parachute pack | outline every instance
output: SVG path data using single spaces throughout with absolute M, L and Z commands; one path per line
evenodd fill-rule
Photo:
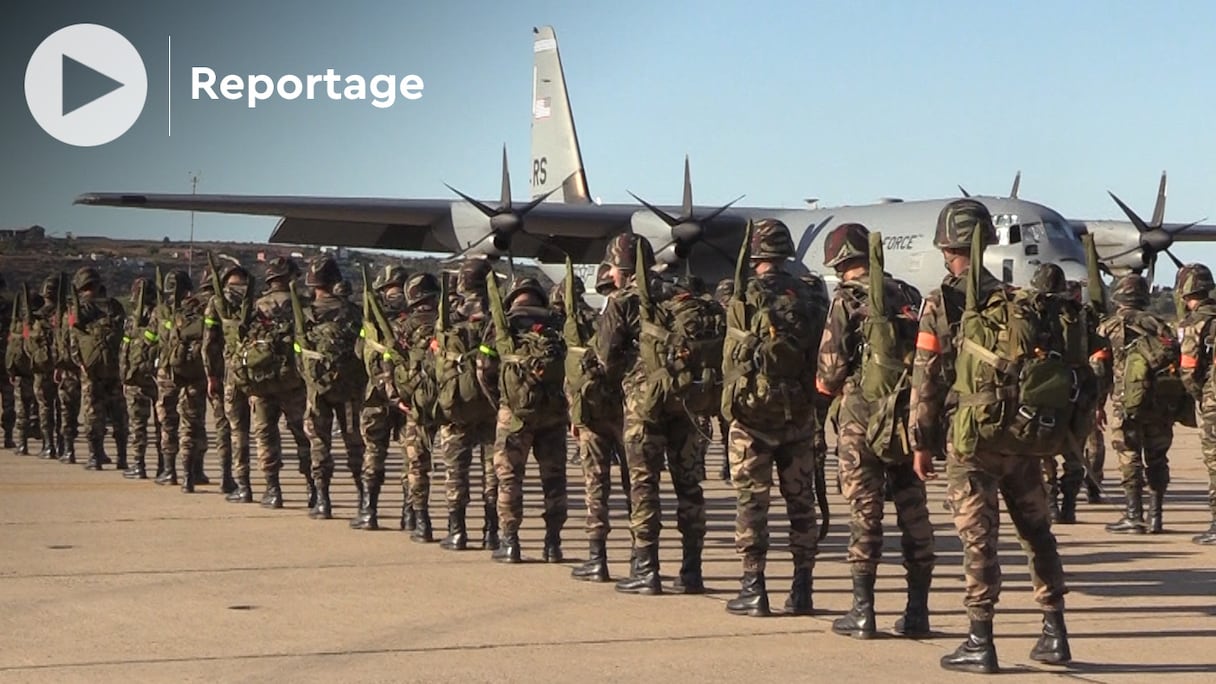
M 292 322 L 280 311 L 265 311 L 258 309 L 253 311 L 238 344 L 234 360 L 233 373 L 238 386 L 252 396 L 269 396 L 299 387 L 301 381 L 295 365 L 293 349 L 294 333 Z
M 91 301 L 82 305 L 77 298 L 68 319 L 80 357 L 79 361 L 86 376 L 92 381 L 106 381 L 118 379 L 123 333 L 123 320 L 110 305 L 118 306 L 109 300 Z
M 500 390 L 502 399 L 510 410 L 517 425 L 539 415 L 561 415 L 565 412 L 564 397 L 566 345 L 561 332 L 555 326 L 551 312 L 542 309 L 530 310 L 518 315 L 506 315 L 495 278 L 487 279 L 491 310 L 495 326 L 496 345 L 500 366 Z
M 369 374 L 373 370 L 373 361 L 390 364 L 392 378 L 397 394 L 409 408 L 414 419 L 424 426 L 435 425 L 439 390 L 435 374 L 435 355 L 430 345 L 434 328 L 434 320 L 418 319 L 424 312 L 416 310 L 410 313 L 404 325 L 392 326 L 370 284 L 370 279 L 366 264 L 363 268 L 364 316 L 362 336 Z
M 1130 322 L 1124 321 L 1124 336 L 1123 410 L 1128 418 L 1136 421 L 1151 420 L 1178 422 L 1194 427 L 1194 404 L 1182 381 L 1180 371 L 1180 346 L 1177 338 L 1167 334 L 1160 334 Z
M 184 382 L 195 382 L 205 378 L 204 351 L 205 312 L 202 301 L 196 297 L 187 297 L 170 310 L 170 315 L 161 323 L 164 328 L 161 334 L 163 347 L 162 362 L 176 380 Z
M 124 385 L 148 385 L 155 373 L 158 353 L 157 344 L 157 337 L 154 331 L 148 329 L 146 295 L 149 285 L 144 285 L 138 293 L 132 318 L 129 322 L 128 334 L 123 337 L 123 349 L 122 378 Z
M 19 292 L 17 301 L 11 305 L 11 318 L 4 358 L 5 375 L 12 377 L 30 377 L 33 371 L 33 363 L 26 345 L 25 341 L 29 334 L 29 297 L 28 286 L 23 286 Z
M 441 279 L 440 311 L 436 323 L 437 362 L 436 376 L 439 392 L 436 403 L 443 416 L 450 422 L 461 425 L 480 423 L 493 420 L 496 411 L 483 392 L 478 381 L 478 356 L 494 352 L 482 344 L 486 323 L 485 319 L 469 320 L 452 324 L 448 315 L 448 300 L 447 279 Z
M 592 348 L 591 340 L 593 333 L 585 321 L 580 319 L 579 304 L 581 300 L 576 295 L 574 281 L 575 277 L 571 259 L 567 255 L 564 299 L 566 303 L 567 314 L 563 326 L 563 335 L 566 345 L 565 374 L 565 388 L 569 403 L 569 415 L 573 425 L 589 425 L 602 418 L 609 418 L 619 414 L 620 408 L 612 408 L 610 404 L 622 405 L 619 386 L 614 392 L 605 380 L 602 367 Z
M 361 323 L 350 306 L 344 305 L 322 314 L 308 325 L 303 325 L 303 311 L 293 285 L 290 289 L 297 333 L 295 348 L 301 359 L 302 374 L 310 390 L 332 401 L 348 401 L 361 397 L 366 388 L 367 375 L 361 352 Z

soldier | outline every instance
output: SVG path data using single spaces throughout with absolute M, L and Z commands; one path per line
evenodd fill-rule
M 24 289 L 11 308 L 9 314 L 12 325 L 8 335 L 7 349 L 2 351 L 8 388 L 13 394 L 15 408 L 14 415 L 15 454 L 29 455 L 29 440 L 38 430 L 36 406 L 33 387 L 33 369 L 26 343 L 29 333 L 30 312 L 32 308 L 40 308 L 42 304 L 41 297 Z
M 393 381 L 393 366 L 384 356 L 384 350 L 365 341 L 364 352 L 369 378 L 364 396 L 360 419 L 362 437 L 366 446 L 362 472 L 364 496 L 360 503 L 360 513 L 350 521 L 350 526 L 355 529 L 378 530 L 378 500 L 385 476 L 385 466 L 393 425 L 401 415 L 394 404 L 389 402 Z M 376 278 L 372 285 L 374 295 L 380 298 L 381 307 L 389 323 L 406 315 L 404 288 L 409 273 L 401 266 L 388 266 Z M 364 325 L 375 325 L 376 321 L 364 321 Z M 403 505 L 408 507 L 408 488 L 406 488 L 406 501 Z M 386 341 L 385 346 L 392 347 L 391 341 Z M 393 331 L 383 331 L 387 335 Z
M 719 414 L 716 421 L 723 451 L 723 462 L 719 474 L 722 481 L 729 483 L 730 479 L 729 446 L 728 439 L 729 423 Z M 730 300 L 734 293 L 734 278 L 728 277 L 719 281 L 714 292 L 714 297 L 724 309 L 728 307 Z
M 218 360 L 220 365 L 216 368 L 207 368 L 207 402 L 211 410 L 215 428 L 215 450 L 219 455 L 222 475 L 221 492 L 226 495 L 236 490 L 237 486 L 232 475 L 233 451 L 233 435 L 230 421 L 225 410 L 223 398 L 225 393 L 224 382 L 223 355 L 219 354 Z M 211 315 L 214 301 L 217 295 L 213 282 L 214 276 L 209 266 L 204 272 L 202 281 L 198 285 L 196 294 L 204 304 L 205 344 L 213 339 L 209 333 L 215 328 L 219 328 L 219 319 Z M 196 461 L 195 484 L 208 485 L 210 481 L 204 470 L 205 456 Z M 209 356 L 205 356 L 205 365 Z
M 1111 297 L 1116 310 L 1099 323 L 1098 333 L 1108 339 L 1114 355 L 1112 403 L 1114 410 L 1112 445 L 1118 454 L 1123 487 L 1126 498 L 1124 515 L 1117 521 L 1106 526 L 1108 532 L 1123 534 L 1161 533 L 1162 529 L 1162 510 L 1169 477 L 1168 451 L 1173 440 L 1173 416 L 1147 408 L 1152 404 L 1168 410 L 1163 396 L 1145 397 L 1143 410 L 1133 412 L 1127 405 L 1125 382 L 1128 369 L 1129 348 L 1139 340 L 1154 345 L 1178 340 L 1173 328 L 1161 318 L 1146 310 L 1150 303 L 1148 283 L 1138 274 L 1128 274 L 1113 284 Z M 1146 481 L 1151 494 L 1148 525 L 1144 518 L 1143 492 Z
M 2 425 L 5 449 L 16 449 L 17 445 L 13 438 L 13 433 L 16 417 L 14 386 L 6 372 L 4 378 L 0 378 L 0 421 Z M 6 297 L 0 294 L 0 359 L 7 359 L 7 346 L 10 342 L 10 329 L 13 307 L 13 303 Z M 5 289 L 6 283 L 2 275 L 0 275 L 0 292 Z
M 835 269 L 840 282 L 832 302 L 820 348 L 816 379 L 817 389 L 826 399 L 821 406 L 840 394 L 837 449 L 843 492 L 851 507 L 849 559 L 853 582 L 853 606 L 849 614 L 833 622 L 833 631 L 866 639 L 875 635 L 874 586 L 883 544 L 882 520 L 885 492 L 890 490 L 896 509 L 906 572 L 907 598 L 904 616 L 896 622 L 895 633 L 916 637 L 929 635 L 928 597 L 935 560 L 933 531 L 928 512 L 925 485 L 915 474 L 902 437 L 891 433 L 883 453 L 877 452 L 868 435 L 870 423 L 892 424 L 892 433 L 906 429 L 908 407 L 904 402 L 868 401 L 863 390 L 866 374 L 884 372 L 877 363 L 866 364 L 863 356 L 868 345 L 872 353 L 880 341 L 867 345 L 865 321 L 872 319 L 892 321 L 891 352 L 911 351 L 917 332 L 914 303 L 905 300 L 893 278 L 882 278 L 886 311 L 871 310 L 871 268 L 881 268 L 870 263 L 868 228 L 852 222 L 834 229 L 826 239 L 824 266 Z M 907 369 L 891 368 L 902 376 Z
M 66 304 L 57 309 L 55 352 L 57 366 L 54 375 L 58 393 L 60 410 L 60 421 L 59 426 L 61 430 L 58 441 L 62 445 L 59 458 L 61 463 L 75 464 L 75 442 L 78 436 L 79 417 L 81 406 L 81 376 L 79 367 L 73 362 L 70 350 L 70 313 Z M 60 282 L 61 298 L 68 300 L 68 288 L 73 287 L 65 274 Z
M 127 320 L 124 332 L 121 376 L 126 402 L 130 451 L 133 455 L 133 461 L 123 475 L 128 479 L 147 479 L 146 460 L 150 420 L 154 411 L 157 397 L 157 387 L 155 379 L 159 348 L 157 329 L 152 326 L 152 317 L 158 302 L 158 286 L 148 278 L 138 277 L 132 284 L 132 311 Z M 154 439 L 160 439 L 160 434 L 153 434 Z
M 489 386 L 484 376 L 488 369 L 487 349 L 480 344 L 489 318 L 486 278 L 495 277 L 491 266 L 485 258 L 469 258 L 462 264 L 456 280 L 457 297 L 450 321 L 439 320 L 450 331 L 439 337 L 438 375 L 440 384 L 439 404 L 444 416 L 437 437 L 438 452 L 445 466 L 446 494 L 449 515 L 448 534 L 441 542 L 441 547 L 450 550 L 467 549 L 466 509 L 469 502 L 469 473 L 474 446 L 493 442 L 496 406 L 479 388 Z M 483 454 L 483 500 L 485 515 L 482 548 L 495 551 L 499 545 L 499 522 L 497 509 L 498 481 L 493 465 Z M 444 341 L 450 341 L 461 349 L 445 348 Z
M 251 398 L 251 430 L 257 449 L 258 465 L 265 478 L 265 490 L 259 503 L 265 508 L 283 508 L 283 497 L 279 474 L 282 467 L 282 442 L 279 427 L 280 417 L 284 418 L 296 444 L 298 469 L 306 480 L 309 492 L 308 506 L 310 510 L 317 504 L 317 491 L 311 472 L 311 446 L 304 429 L 306 402 L 305 384 L 297 370 L 292 346 L 294 338 L 290 285 L 299 274 L 299 268 L 293 260 L 278 256 L 267 263 L 265 274 L 266 290 L 254 303 L 248 327 L 241 339 L 241 354 L 252 346 L 268 350 L 263 361 L 256 367 L 250 367 L 247 361 L 238 370 Z
M 557 563 L 563 561 L 560 534 L 567 517 L 567 482 L 565 468 L 566 432 L 568 405 L 563 390 L 566 347 L 555 316 L 549 308 L 545 290 L 534 278 L 522 278 L 501 302 L 490 302 L 495 309 L 495 324 L 487 327 L 486 343 L 494 346 L 498 368 L 485 374 L 493 383 L 485 390 L 497 399 L 498 411 L 493 459 L 499 482 L 498 511 L 502 532 L 502 543 L 492 556 L 494 560 L 509 563 L 521 563 L 521 551 L 518 533 L 523 514 L 523 478 L 527 455 L 530 450 L 537 462 L 544 503 L 545 534 L 542 559 L 546 562 Z M 498 297 L 496 286 L 490 296 Z
M 251 275 L 245 268 L 235 262 L 223 267 L 218 276 L 222 291 L 209 299 L 206 312 L 205 365 L 208 397 L 217 415 L 223 413 L 230 432 L 230 459 L 229 466 L 232 488 L 225 480 L 226 501 L 234 503 L 252 503 L 253 499 L 250 478 L 251 434 L 252 428 L 250 395 L 237 373 L 240 364 L 241 338 L 248 325 L 251 313 L 252 289 Z
M 162 300 L 152 315 L 151 326 L 159 336 L 160 352 L 156 375 L 157 393 L 157 411 L 162 431 L 162 450 L 165 468 L 157 483 L 177 485 L 177 459 L 180 448 L 182 455 L 182 492 L 193 493 L 197 483 L 198 461 L 205 457 L 208 443 L 206 425 L 207 379 L 205 361 L 205 299 L 193 293 L 194 287 L 188 272 L 178 269 L 165 275 L 162 290 Z
M 1216 545 L 1216 373 L 1213 373 L 1213 336 L 1216 332 L 1216 303 L 1211 294 L 1216 286 L 1211 271 L 1206 265 L 1196 263 L 1184 266 L 1177 274 L 1175 295 L 1180 298 L 1186 310 L 1186 315 L 1179 324 L 1181 340 L 1181 376 L 1195 402 L 1199 421 L 1201 445 L 1205 464 L 1209 475 L 1209 506 L 1213 522 L 1208 530 L 1192 538 L 1193 543 L 1204 545 Z
M 33 367 L 33 388 L 42 436 L 42 448 L 38 455 L 44 459 L 57 458 L 61 445 L 57 444 L 57 431 L 58 399 L 54 382 L 55 360 L 55 350 L 56 304 L 59 299 L 59 276 L 49 276 L 42 282 L 39 293 L 43 304 L 31 312 L 30 336 L 25 340 Z
M 732 479 L 737 494 L 735 547 L 742 560 L 741 588 L 737 597 L 727 602 L 726 610 L 735 615 L 770 616 L 765 577 L 769 535 L 768 514 L 775 466 L 790 522 L 789 548 L 793 557 L 794 576 L 785 606 L 788 613 L 803 615 L 813 612 L 812 575 L 819 544 L 816 534 L 814 420 L 808 420 L 818 396 L 815 387 L 816 356 L 820 342 L 822 312 L 816 311 L 809 286 L 782 268 L 796 252 L 788 227 L 776 219 L 762 219 L 754 225 L 749 243 L 741 247 L 748 250 L 753 277 L 747 278 L 740 268 L 727 317 L 729 328 L 723 362 L 724 387 L 722 405 L 724 415 L 729 421 L 729 451 Z M 756 387 L 772 389 L 761 394 Z
M 333 287 L 333 295 L 340 298 L 345 299 L 349 301 L 353 293 L 353 286 L 350 280 L 346 278 L 344 278 Z
M 80 370 L 81 387 L 89 451 L 88 470 L 102 469 L 102 454 L 107 422 L 111 427 L 117 450 L 117 469 L 126 471 L 127 466 L 127 424 L 119 371 L 122 336 L 126 314 L 119 301 L 108 297 L 99 272 L 91 267 L 83 267 L 76 272 L 72 284 L 76 293 L 76 302 L 69 314 L 71 325 L 69 340 L 70 357 Z
M 967 584 L 965 604 L 970 622 L 969 636 L 957 650 L 941 659 L 943 669 L 991 673 L 999 669 L 992 633 L 993 610 L 1000 594 L 1000 568 L 997 558 L 999 508 L 998 493 L 1003 497 L 1031 563 L 1031 575 L 1036 600 L 1044 611 L 1043 633 L 1029 656 L 1039 662 L 1063 663 L 1071 659 L 1063 616 L 1065 585 L 1063 571 L 1049 517 L 1039 460 L 1017 454 L 977 453 L 964 455 L 944 446 L 951 441 L 944 427 L 950 419 L 946 396 L 955 382 L 955 331 L 964 309 L 973 230 L 982 230 L 986 241 L 996 239 L 990 211 L 979 201 L 965 199 L 950 202 L 939 214 L 933 245 L 942 251 L 948 273 L 942 284 L 923 301 L 912 379 L 910 435 L 916 473 L 922 480 L 934 478 L 934 452 L 946 449 L 948 494 L 964 553 L 964 570 Z M 999 291 L 1005 286 L 983 269 L 979 298 Z
M 1101 484 L 1104 478 L 1105 444 L 1103 433 L 1106 421 L 1105 406 L 1111 391 L 1112 355 L 1108 342 L 1099 336 L 1097 330 L 1098 323 L 1105 314 L 1104 296 L 1096 301 L 1084 296 L 1083 291 L 1089 284 L 1078 281 L 1069 281 L 1070 292 L 1081 304 L 1086 327 L 1091 337 L 1100 341 L 1100 346 L 1090 357 L 1090 369 L 1097 381 L 1096 411 L 1093 422 L 1082 447 L 1082 459 L 1085 469 L 1084 481 L 1086 488 L 1087 502 L 1093 504 L 1103 503 Z

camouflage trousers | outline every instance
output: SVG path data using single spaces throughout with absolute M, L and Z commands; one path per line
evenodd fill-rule
M 156 400 L 156 386 L 125 385 L 123 389 L 125 395 L 128 426 L 128 447 L 138 464 L 145 462 L 149 441 L 149 431 L 152 414 Z M 153 435 L 157 440 L 159 435 Z
M 1208 473 L 1209 480 L 1208 501 L 1211 514 L 1216 521 L 1216 401 L 1209 405 L 1203 405 L 1199 411 L 1200 440 L 1204 463 Z
M 1112 432 L 1112 448 L 1118 453 L 1122 487 L 1126 491 L 1141 489 L 1147 484 L 1151 490 L 1164 491 L 1170 480 L 1168 454 L 1173 438 L 1173 425 L 1168 423 L 1152 423 L 1124 419 L 1117 422 Z
M 773 434 L 751 430 L 738 421 L 732 421 L 729 433 L 729 454 L 732 481 L 737 495 L 735 537 L 736 551 L 742 558 L 743 571 L 764 573 L 770 541 L 768 522 L 774 467 L 777 472 L 779 489 L 785 501 L 790 524 L 789 545 L 795 570 L 813 567 L 818 550 L 815 504 L 813 430 L 808 426 Z
M 414 511 L 428 511 L 432 464 L 432 447 L 436 437 L 434 429 L 421 425 L 413 417 L 408 417 L 402 432 L 402 445 L 405 463 L 402 475 L 402 490 Z
M 385 476 L 385 467 L 395 422 L 404 420 L 403 414 L 395 407 L 389 405 L 388 399 L 383 390 L 376 388 L 369 393 L 362 407 L 360 417 L 360 428 L 365 447 L 362 474 L 363 479 L 383 483 Z
M 15 390 L 10 378 L 6 375 L 0 378 L 0 424 L 7 438 L 11 434 L 15 426 L 16 418 Z
M 59 374 L 58 387 L 62 434 L 65 444 L 70 445 L 77 439 L 79 419 L 81 408 L 81 376 L 77 370 L 62 370 L 56 372 Z
M 470 502 L 470 470 L 474 446 L 493 442 L 493 424 L 483 425 L 457 425 L 448 422 L 439 428 L 437 438 L 437 454 L 445 466 L 445 494 L 449 511 L 465 510 Z M 492 462 L 483 449 L 482 465 L 483 469 L 483 501 L 486 506 L 497 506 L 498 488 L 498 479 Z
M 37 408 L 34 396 L 32 376 L 12 378 L 7 387 L 13 396 L 14 408 L 14 421 L 8 425 L 13 432 L 15 439 L 19 445 L 39 432 Z
M 33 386 L 34 397 L 37 405 L 38 418 L 44 444 L 50 444 L 53 436 L 58 433 L 59 414 L 58 409 L 58 396 L 52 373 L 34 373 Z
M 1088 474 L 1095 484 L 1101 485 L 1104 478 L 1104 471 L 1106 452 L 1105 440 L 1103 431 L 1095 428 L 1087 438 L 1084 454 L 1084 462 Z
M 530 450 L 537 463 L 544 502 L 542 516 L 548 534 L 559 534 L 568 517 L 566 462 L 566 424 L 559 423 L 536 427 L 525 424 L 518 430 L 513 429 L 513 412 L 504 406 L 498 410 L 493 460 L 499 483 L 497 507 L 503 535 L 517 535 L 523 516 L 523 480 L 528 454 Z
M 1064 595 L 1067 591 L 1056 539 L 1052 533 L 1048 505 L 1042 479 L 1041 459 L 991 453 L 960 455 L 949 448 L 947 458 L 947 496 L 953 512 L 953 519 L 963 547 L 966 593 L 964 603 L 971 621 L 991 620 L 1000 595 L 1002 578 L 998 555 L 1000 508 L 999 497 L 1003 497 L 1021 545 L 1028 559 L 1035 599 L 1045 611 L 1061 611 L 1064 606 Z
M 878 457 L 866 439 L 866 426 L 857 422 L 849 422 L 841 427 L 837 447 L 843 495 L 850 504 L 850 543 L 847 557 L 854 575 L 875 575 L 882 555 L 884 503 L 888 482 L 894 499 L 905 569 L 931 572 L 935 563 L 935 540 L 928 510 L 925 485 L 914 472 L 910 462 L 895 464 L 885 462 Z
M 577 426 L 578 451 L 585 484 L 586 521 L 585 528 L 590 540 L 598 541 L 606 539 L 611 528 L 609 517 L 609 500 L 612 487 L 612 476 L 613 464 L 619 459 L 624 460 L 623 426 L 621 421 L 598 421 L 594 424 Z M 628 500 L 631 492 L 623 492 Z
M 225 408 L 225 395 L 226 383 L 221 378 L 215 395 L 207 393 L 207 400 L 213 420 L 215 435 L 215 445 L 214 449 L 219 458 L 221 463 L 231 464 L 233 448 L 231 423 Z
M 250 473 L 252 422 L 251 397 L 239 386 L 232 369 L 226 369 L 226 376 L 222 391 L 222 407 L 216 411 L 221 411 L 225 414 L 230 433 L 233 477 L 239 479 L 248 477 Z
M 635 398 L 639 393 L 629 392 L 626 399 L 623 434 L 624 448 L 630 474 L 631 492 L 630 526 L 636 549 L 657 546 L 662 527 L 659 481 L 665 464 L 670 475 L 677 502 L 677 524 L 684 546 L 702 547 L 706 531 L 706 515 L 704 494 L 701 484 L 705 479 L 705 458 L 709 439 L 700 432 L 700 427 L 681 409 L 656 415 L 645 415 Z
M 127 420 L 121 384 L 119 380 L 94 380 L 84 377 L 81 384 L 81 393 L 85 432 L 90 445 L 99 448 L 105 437 L 107 426 L 111 428 L 115 442 L 125 452 L 127 440 Z
M 357 421 L 362 407 L 362 399 L 334 400 L 310 391 L 308 395 L 307 413 L 305 420 L 305 431 L 311 444 L 311 471 L 313 479 L 320 485 L 331 482 L 334 471 L 334 461 L 332 453 L 333 431 L 336 423 L 344 444 L 348 469 L 357 480 L 363 471 L 365 446 Z
M 180 384 L 166 372 L 157 375 L 157 412 L 161 425 L 161 446 L 166 469 L 174 469 L 179 451 L 182 455 L 181 467 L 187 473 L 192 472 L 196 462 L 205 457 L 209 445 L 206 427 L 206 381 L 201 379 Z
M 1042 468 L 1045 486 L 1049 501 L 1054 501 L 1060 491 L 1079 491 L 1085 479 L 1086 467 L 1082 455 L 1074 452 L 1066 452 L 1058 456 L 1043 459 Z M 1062 463 L 1062 475 L 1060 467 L 1058 463 Z
M 311 445 L 304 428 L 304 419 L 307 403 L 306 392 L 302 386 L 294 390 L 273 394 L 251 397 L 251 432 L 257 450 L 258 466 L 263 473 L 278 473 L 283 466 L 282 453 L 282 440 L 279 425 L 280 420 L 284 418 L 297 446 L 298 471 L 311 479 Z

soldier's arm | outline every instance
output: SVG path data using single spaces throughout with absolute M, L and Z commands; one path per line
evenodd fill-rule
M 839 394 L 847 377 L 849 360 L 847 344 L 848 334 L 848 313 L 839 292 L 833 299 L 829 310 L 827 322 L 818 352 L 818 365 L 816 381 L 816 388 L 819 393 L 831 397 Z
M 911 444 L 915 451 L 939 451 L 944 443 L 942 437 L 944 433 L 943 418 L 947 388 L 942 370 L 943 352 L 943 332 L 949 330 L 939 293 L 935 292 L 925 299 L 923 303 L 912 374 L 910 404 Z
M 630 319 L 630 298 L 623 296 L 610 296 L 604 310 L 597 322 L 595 340 L 595 351 L 604 369 L 609 385 L 621 382 L 628 371 L 626 350 L 633 346 L 633 324 Z
M 1201 399 L 1203 380 L 1201 376 L 1200 361 L 1202 340 L 1201 336 L 1203 325 L 1202 321 L 1197 321 L 1184 320 L 1179 327 L 1181 336 L 1180 345 L 1180 377 L 1187 390 L 1195 400 Z
M 209 378 L 218 378 L 223 365 L 224 338 L 217 300 L 222 295 L 216 294 L 208 302 L 204 316 L 204 365 L 206 374 Z

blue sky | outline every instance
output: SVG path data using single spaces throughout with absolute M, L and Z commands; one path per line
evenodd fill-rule
M 1216 220 L 1216 140 L 1213 135 L 1216 4 L 1197 2 L 721 2 L 364 2 L 223 2 L 23 3 L 0 30 L 0 81 L 9 93 L 20 94 L 28 55 L 45 36 L 63 25 L 90 20 L 119 30 L 140 49 L 149 72 L 148 102 L 138 123 L 123 138 L 97 149 L 70 148 L 39 130 L 19 96 L 0 101 L 0 227 L 42 223 L 54 232 L 184 240 L 190 220 L 185 214 L 71 206 L 71 198 L 84 191 L 189 192 L 189 171 L 201 171 L 200 192 L 449 198 L 444 182 L 489 199 L 498 195 L 500 148 L 508 145 L 518 198 L 527 193 L 532 26 L 552 23 L 558 33 L 591 191 L 606 202 L 629 201 L 627 189 L 658 202 L 679 202 L 682 156 L 690 154 L 697 203 L 724 202 L 746 192 L 746 206 L 794 206 L 810 196 L 831 204 L 868 202 L 883 196 L 926 198 L 953 195 L 959 183 L 977 193 L 1004 194 L 1018 168 L 1023 171 L 1022 196 L 1051 206 L 1070 218 L 1119 218 L 1108 188 L 1147 216 L 1162 168 L 1171 172 L 1167 221 Z M 340 73 L 422 75 L 425 97 L 381 111 L 364 102 L 271 102 L 250 111 L 240 103 L 189 100 L 189 67 L 207 65 L 222 73 L 316 73 L 330 66 Z M 274 220 L 198 215 L 195 235 L 215 239 L 263 240 Z M 166 137 L 166 40 L 173 36 L 173 128 Z M 1181 245 L 1175 251 L 1185 259 L 1211 259 L 1216 248 Z

